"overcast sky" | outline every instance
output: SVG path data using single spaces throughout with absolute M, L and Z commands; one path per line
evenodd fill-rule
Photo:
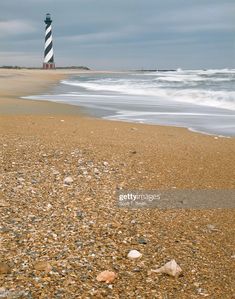
M 73 65 L 83 65 L 95 69 L 126 69 L 155 68 L 161 69 L 178 68 L 190 69 L 207 68 L 235 68 L 235 0 L 0 0 L 0 65 L 41 66 L 43 58 L 44 38 L 44 19 L 47 12 L 51 13 L 53 21 L 53 30 L 55 61 L 58 66 Z

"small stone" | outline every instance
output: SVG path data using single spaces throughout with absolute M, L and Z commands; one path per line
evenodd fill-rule
M 138 268 L 135 268 L 134 267 L 133 272 L 141 272 L 141 268 L 137 267 Z
M 20 177 L 17 179 L 19 182 L 24 182 L 26 180 L 24 178 Z
M 5 200 L 0 198 L 0 207 L 8 207 L 9 205 Z
M 64 184 L 69 185 L 73 183 L 73 178 L 70 176 L 66 177 L 64 180 Z
M 76 212 L 77 218 L 79 218 L 81 221 L 84 217 L 84 214 L 82 210 L 81 212 L 80 210 Z
M 96 279 L 98 280 L 96 281 L 109 283 L 113 282 L 117 275 L 115 274 L 117 273 L 110 271 L 106 270 L 97 275 Z
M 51 271 L 52 269 L 52 267 L 49 262 L 43 261 L 42 261 L 35 263 L 35 265 L 34 266 L 35 270 L 41 271 L 45 271 L 47 273 Z
M 200 288 L 198 288 L 197 291 L 199 295 L 206 297 L 210 296 L 209 295 L 204 289 Z
M 216 225 L 209 224 L 206 226 L 208 230 L 212 231 L 216 231 L 217 230 L 215 226 Z
M 52 207 L 52 206 L 49 202 L 46 208 L 48 209 L 46 210 L 50 210 Z
M 83 246 L 83 242 L 82 242 L 79 240 L 78 239 L 75 243 L 78 248 L 82 248 Z
M 135 250 L 131 250 L 128 254 L 127 256 L 128 258 L 133 260 L 138 259 L 142 257 L 142 255 L 139 251 Z
M 147 240 L 142 237 L 141 236 L 138 240 L 139 245 L 140 244 L 145 244 L 143 245 L 147 244 Z
M 99 173 L 100 175 L 100 171 L 96 168 L 94 168 L 94 174 L 98 175 Z
M 107 167 L 109 164 L 108 162 L 104 161 L 103 164 L 103 166 Z
M 55 176 L 60 174 L 59 171 L 55 170 L 53 170 L 53 175 L 55 175 Z
M 10 297 L 7 295 L 9 295 L 9 291 L 4 288 L 5 287 L 0 287 L 0 298 L 6 298 L 6 299 Z
M 11 269 L 9 265 L 3 262 L 0 262 L 0 275 L 3 274 L 9 274 L 11 271 Z

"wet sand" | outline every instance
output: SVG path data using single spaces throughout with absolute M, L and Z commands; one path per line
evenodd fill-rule
M 10 267 L 12 273 L 0 275 L 0 286 L 13 294 L 24 292 L 25 298 L 30 298 L 30 292 L 34 298 L 96 298 L 159 298 L 234 298 L 234 228 L 234 210 L 129 210 L 117 208 L 115 194 L 116 189 L 235 189 L 235 163 L 235 139 L 219 138 L 190 132 L 181 128 L 155 126 L 102 120 L 86 117 L 79 108 L 68 105 L 19 99 L 18 97 L 40 93 L 48 89 L 71 72 L 61 71 L 0 70 L 0 167 L 1 261 Z M 151 269 L 161 265 L 174 258 L 183 270 L 183 275 L 176 279 L 161 274 L 151 273 Z M 96 275 L 103 270 L 111 270 L 116 272 L 118 276 L 111 286 L 96 281 Z M 143 255 L 139 261 L 129 261 L 126 256 L 130 249 L 138 249 Z M 52 267 L 53 271 L 37 271 L 34 264 L 39 261 L 47 261 Z M 69 176 L 73 177 L 73 182 L 67 187 L 64 183 L 64 178 Z M 141 238 L 147 242 L 139 242 Z

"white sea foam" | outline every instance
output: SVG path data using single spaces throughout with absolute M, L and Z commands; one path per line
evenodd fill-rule
M 190 128 L 195 131 L 227 136 L 235 136 L 235 69 L 209 70 L 186 70 L 178 69 L 177 71 L 141 72 L 134 72 L 119 74 L 114 73 L 93 75 L 88 74 L 76 75 L 67 80 L 62 81 L 62 84 L 49 95 L 30 97 L 32 99 L 47 100 L 68 103 L 86 108 L 88 112 L 99 117 L 115 120 L 155 124 L 179 126 Z
M 181 89 L 175 88 L 167 88 L 168 86 L 162 89 L 162 85 L 158 85 L 153 83 L 140 82 L 124 80 L 118 80 L 114 82 L 108 82 L 108 83 L 103 80 L 103 82 L 92 82 L 66 81 L 62 81 L 63 84 L 68 84 L 68 85 L 81 87 L 87 90 L 105 92 L 113 92 L 121 94 L 156 97 L 167 100 L 173 100 L 179 102 L 183 102 L 207 106 L 215 107 L 232 110 L 235 110 L 235 91 L 224 91 L 200 89 L 186 88 Z M 168 77 L 169 81 L 174 79 L 172 77 Z

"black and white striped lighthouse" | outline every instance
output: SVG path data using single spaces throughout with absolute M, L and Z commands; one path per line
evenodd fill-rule
M 46 18 L 44 22 L 45 22 L 46 26 L 45 31 L 45 40 L 44 55 L 44 59 L 43 68 L 46 69 L 54 69 L 55 67 L 54 58 L 53 47 L 52 32 L 52 28 L 51 24 L 52 22 L 50 14 L 48 14 L 50 13 L 46 14 Z

